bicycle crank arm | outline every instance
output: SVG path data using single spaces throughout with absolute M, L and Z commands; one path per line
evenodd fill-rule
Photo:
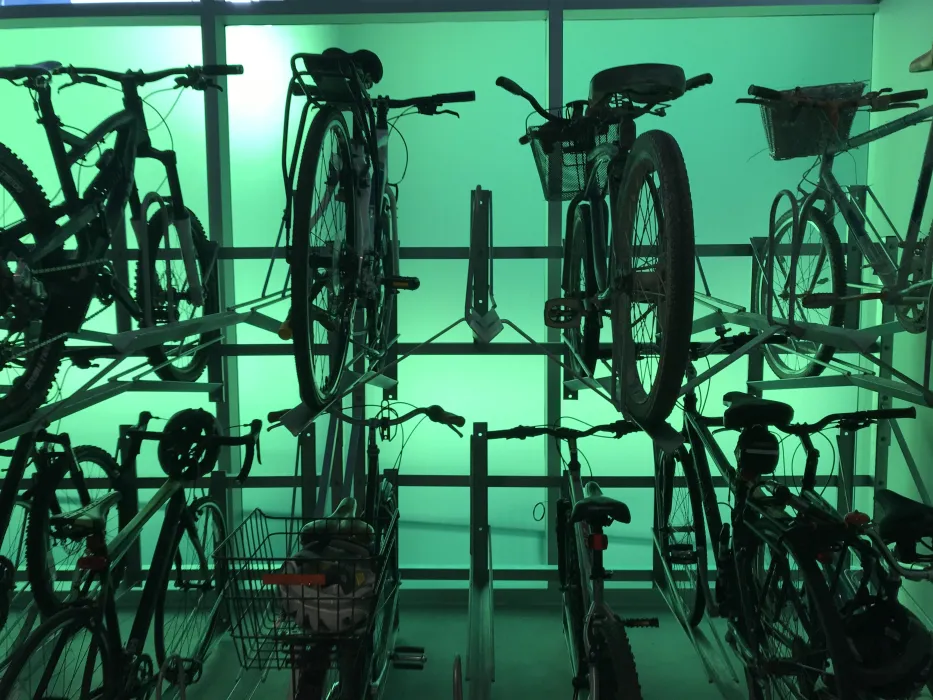
M 413 291 L 419 289 L 420 285 L 420 280 L 416 277 L 409 277 L 395 276 L 393 277 L 387 277 L 383 278 L 382 283 L 388 289 Z

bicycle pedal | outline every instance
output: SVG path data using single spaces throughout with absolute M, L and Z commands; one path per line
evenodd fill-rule
M 546 301 L 544 313 L 545 325 L 552 328 L 579 328 L 584 314 L 584 306 L 582 300 L 574 298 L 554 298 Z
M 416 277 L 409 277 L 395 276 L 393 277 L 387 277 L 383 278 L 382 283 L 385 287 L 396 290 L 405 290 L 412 291 L 417 290 L 420 286 L 420 280 Z
M 659 618 L 626 618 L 622 620 L 623 626 L 636 628 L 659 628 Z
M 401 646 L 397 646 L 394 650 L 392 656 L 393 667 L 400 670 L 423 670 L 427 660 L 425 653 L 425 649 L 421 647 Z

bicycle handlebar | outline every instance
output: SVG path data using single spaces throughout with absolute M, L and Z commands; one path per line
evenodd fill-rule
M 586 430 L 580 430 L 559 426 L 519 426 L 509 429 L 494 431 L 488 431 L 486 435 L 487 439 L 519 439 L 523 440 L 530 437 L 549 435 L 562 440 L 578 439 L 590 436 L 598 432 L 613 433 L 616 439 L 641 430 L 637 424 L 623 420 L 619 420 L 612 423 L 594 426 Z
M 100 77 L 122 83 L 128 82 L 142 85 L 158 81 L 171 76 L 183 76 L 192 81 L 202 78 L 244 74 L 243 65 L 225 64 L 220 65 L 192 66 L 165 69 L 152 72 L 137 71 L 131 70 L 123 72 L 94 68 L 69 66 L 61 68 L 53 72 L 74 77 L 83 75 Z
M 894 108 L 916 107 L 914 101 L 928 98 L 928 90 L 922 89 L 898 92 L 893 92 L 887 88 L 849 99 L 820 99 L 807 96 L 798 93 L 799 88 L 795 90 L 780 91 L 760 86 L 751 85 L 748 90 L 748 94 L 755 100 L 739 100 L 740 103 L 765 104 L 776 102 L 785 102 L 792 105 L 809 106 L 820 108 L 834 107 L 839 108 L 854 108 L 869 107 L 871 111 L 884 111 Z
M 871 410 L 831 414 L 818 421 L 809 424 L 805 423 L 794 424 L 787 426 L 775 426 L 779 430 L 788 434 L 797 435 L 811 435 L 822 431 L 832 423 L 838 423 L 841 428 L 850 431 L 860 430 L 880 420 L 885 420 L 906 418 L 911 419 L 917 417 L 916 407 L 906 408 Z

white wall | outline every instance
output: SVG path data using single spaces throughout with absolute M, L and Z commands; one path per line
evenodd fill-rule
M 890 87 L 897 91 L 921 88 L 933 89 L 933 73 L 912 74 L 908 72 L 909 63 L 933 44 L 933 4 L 928 0 L 882 0 L 879 11 L 875 18 L 873 62 L 873 90 Z M 872 145 L 869 154 L 869 183 L 900 231 L 906 230 L 928 131 L 926 124 L 896 134 Z M 933 479 L 929 479 L 929 466 L 933 457 L 933 409 L 919 408 L 917 421 L 903 421 L 904 432 L 928 487 L 933 487 Z M 915 378 L 921 378 L 923 363 L 923 337 L 900 333 L 895 340 L 895 367 Z M 918 492 L 895 446 L 891 451 L 888 487 L 914 498 Z M 909 589 L 921 602 L 929 615 L 933 611 L 933 593 L 927 586 Z M 872 115 L 873 126 L 901 116 L 903 111 Z M 928 230 L 930 215 L 933 208 L 928 205 L 923 231 Z

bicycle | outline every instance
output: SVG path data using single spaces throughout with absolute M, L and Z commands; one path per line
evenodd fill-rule
M 563 117 L 545 111 L 537 100 L 508 78 L 500 77 L 495 84 L 527 101 L 546 123 L 528 129 L 518 142 L 531 145 L 546 202 L 569 201 L 560 285 L 566 297 L 545 302 L 545 325 L 563 330 L 569 363 L 575 374 L 593 378 L 602 355 L 599 338 L 604 316 L 610 319 L 612 339 L 610 392 L 620 410 L 647 429 L 665 421 L 674 407 L 685 371 L 693 317 L 695 260 L 693 211 L 689 182 L 681 149 L 672 135 L 655 129 L 636 136 L 635 119 L 644 115 L 664 116 L 670 104 L 688 91 L 712 83 L 709 73 L 688 80 L 679 66 L 648 64 L 611 68 L 596 74 L 591 81 L 589 100 L 568 102 Z M 638 232 L 651 222 L 639 223 L 637 216 L 648 205 L 656 213 L 653 240 L 639 240 Z M 638 360 L 656 360 L 658 373 L 639 376 Z M 648 317 L 644 337 L 637 338 L 636 327 Z M 613 235 L 609 242 L 610 218 Z
M 797 194 L 785 189 L 776 196 L 771 209 L 768 243 L 752 276 L 752 311 L 795 332 L 788 349 L 765 348 L 765 359 L 778 378 L 817 377 L 832 358 L 836 348 L 825 338 L 808 339 L 803 335 L 809 326 L 843 327 L 846 303 L 874 300 L 893 306 L 901 327 L 911 333 L 925 332 L 927 325 L 926 307 L 933 284 L 933 250 L 928 237 L 920 238 L 920 228 L 933 174 L 933 124 L 928 140 L 905 238 L 897 234 L 899 253 L 890 250 L 860 204 L 854 201 L 832 173 L 835 157 L 933 118 L 933 105 L 854 136 L 849 136 L 857 110 L 865 108 L 872 112 L 918 107 L 914 100 L 927 99 L 927 89 L 893 93 L 889 88 L 865 93 L 864 81 L 779 91 L 752 85 L 747 92 L 752 98 L 738 99 L 738 103 L 759 105 L 772 157 L 777 160 L 805 157 L 819 157 L 819 174 L 811 192 L 799 185 Z M 841 213 L 852 238 L 881 284 L 860 284 L 873 291 L 851 293 L 847 288 L 844 250 L 834 223 L 836 212 Z M 913 72 L 933 70 L 922 56 L 911 65 Z M 873 193 L 871 199 L 894 231 L 894 225 Z M 783 199 L 789 200 L 789 210 L 777 216 Z M 812 320 L 806 317 L 810 309 L 821 314 Z M 810 265 L 802 273 L 800 267 L 809 261 Z M 784 278 L 775 280 L 775 269 Z
M 370 96 L 368 91 L 383 78 L 383 65 L 376 54 L 364 50 L 350 53 L 332 47 L 319 54 L 296 54 L 291 60 L 290 95 L 307 97 L 298 127 L 302 134 L 309 108 L 317 107 L 302 148 L 293 149 L 290 168 L 285 169 L 288 120 L 283 141 L 283 171 L 287 172 L 285 222 L 294 226 L 294 242 L 287 227 L 286 254 L 292 279 L 290 311 L 278 334 L 293 341 L 300 398 L 315 415 L 321 413 L 346 390 L 341 381 L 345 367 L 365 358 L 370 372 L 380 371 L 386 351 L 396 340 L 389 337 L 394 297 L 400 290 L 416 290 L 420 284 L 417 278 L 399 276 L 398 226 L 396 205 L 398 185 L 388 183 L 389 134 L 394 125 L 388 118 L 389 109 L 412 108 L 423 115 L 459 114 L 439 108 L 444 104 L 475 101 L 475 92 L 461 92 L 400 100 Z M 348 364 L 347 356 L 351 340 L 361 351 Z M 358 309 L 366 314 L 360 330 L 353 328 Z M 332 203 L 337 223 L 327 224 L 324 218 Z M 352 113 L 352 136 L 342 113 Z M 334 142 L 334 153 L 324 153 L 328 140 Z M 304 77 L 313 78 L 314 85 L 306 84 Z M 321 185 L 321 193 L 315 197 L 315 188 Z
M 0 369 L 23 368 L 0 398 L 0 427 L 24 421 L 44 403 L 64 355 L 66 339 L 86 323 L 93 298 L 108 308 L 115 300 L 136 321 L 140 329 L 161 327 L 179 320 L 182 301 L 206 315 L 220 311 L 216 265 L 217 245 L 209 241 L 199 219 L 184 205 L 174 151 L 155 149 L 151 144 L 140 87 L 174 75 L 177 87 L 204 90 L 217 86 L 209 77 L 242 73 L 242 66 L 214 66 L 175 68 L 148 73 L 133 70 L 126 73 L 45 63 L 0 68 L 0 78 L 28 88 L 49 143 L 64 201 L 53 206 L 30 170 L 8 147 L 0 143 L 0 182 L 7 201 L 19 208 L 23 218 L 0 229 L 0 310 L 7 336 L 0 348 Z M 52 105 L 52 85 L 55 75 L 71 79 L 58 90 L 81 84 L 107 87 L 100 78 L 118 83 L 123 95 L 123 110 L 108 117 L 82 137 L 65 128 Z M 196 321 L 192 333 L 200 338 L 192 347 L 167 342 L 151 345 L 144 352 L 161 380 L 194 381 L 202 374 L 209 356 L 203 344 L 219 337 L 219 330 L 198 331 Z M 111 240 L 124 230 L 126 205 L 141 255 L 133 291 L 118 278 L 107 257 Z M 137 159 L 154 159 L 164 166 L 171 197 L 148 193 L 141 201 L 133 173 Z M 85 164 L 97 148 L 96 174 L 81 192 L 70 168 Z M 176 228 L 184 271 L 176 277 L 171 271 L 172 245 L 169 239 L 169 223 Z M 159 279 L 158 262 L 165 259 L 165 276 Z M 160 209 L 146 221 L 151 205 L 158 204 Z M 115 146 L 107 147 L 105 141 L 114 134 Z
M 170 417 L 163 431 L 131 430 L 131 440 L 158 440 L 158 460 L 168 478 L 154 496 L 111 541 L 107 541 L 102 526 L 108 510 L 125 496 L 116 490 L 75 511 L 56 513 L 57 490 L 66 473 L 63 467 L 36 486 L 31 518 L 37 518 L 59 537 L 85 546 L 72 587 L 76 599 L 44 620 L 13 655 L 0 681 L 0 697 L 143 700 L 160 688 L 164 681 L 181 688 L 200 680 L 203 661 L 218 630 L 221 598 L 228 577 L 222 565 L 211 567 L 212 544 L 223 543 L 226 532 L 221 504 L 208 495 L 188 502 L 187 491 L 215 468 L 221 446 L 245 446 L 245 457 L 237 479 L 243 484 L 251 470 L 254 456 L 260 457 L 258 441 L 262 421 L 251 421 L 249 433 L 241 437 L 223 436 L 213 415 L 201 409 L 186 409 Z M 165 506 L 164 517 L 131 630 L 123 641 L 115 600 L 124 559 L 143 529 Z M 182 617 L 176 617 L 176 598 L 193 593 L 202 614 L 184 607 Z M 89 642 L 68 654 L 65 646 L 83 636 Z M 144 649 L 152 627 L 155 662 Z M 181 620 L 183 629 L 172 632 L 172 623 Z M 68 665 L 76 669 L 77 679 L 68 677 Z M 99 584 L 97 595 L 89 598 L 90 587 Z M 44 654 L 53 652 L 46 668 Z M 67 665 L 63 670 L 56 667 L 59 661 Z M 34 674 L 36 665 L 44 669 Z
M 421 416 L 459 432 L 466 420 L 435 405 L 388 418 L 391 407 L 382 407 L 374 418 L 356 418 L 331 410 L 336 419 L 368 429 L 366 471 L 346 480 L 346 493 L 330 515 L 303 524 L 300 518 L 272 516 L 257 509 L 232 533 L 221 548 L 225 570 L 229 572 L 228 601 L 231 632 L 243 669 L 290 669 L 292 673 L 291 700 L 379 700 L 384 691 L 390 661 L 398 668 L 421 669 L 427 661 L 423 648 L 395 646 L 400 618 L 398 604 L 399 589 L 397 468 L 385 470 L 380 481 L 377 430 L 381 439 L 390 439 L 390 429 Z M 269 413 L 269 422 L 276 423 L 286 411 Z
M 642 696 L 635 660 L 627 634 L 625 621 L 619 618 L 604 599 L 604 584 L 613 575 L 603 567 L 603 553 L 608 546 L 608 538 L 603 529 L 615 522 L 627 525 L 631 520 L 629 508 L 624 503 L 604 495 L 595 480 L 583 484 L 577 446 L 579 439 L 601 432 L 611 433 L 615 439 L 640 430 L 636 424 L 625 421 L 596 426 L 584 431 L 563 427 L 521 427 L 487 432 L 487 439 L 519 439 L 547 435 L 567 442 L 569 455 L 563 476 L 562 493 L 556 509 L 556 528 L 558 548 L 558 572 L 562 598 L 562 622 L 571 664 L 575 700 L 581 691 L 588 688 L 590 700 L 639 700 Z M 656 627 L 656 621 L 644 624 Z
M 14 450 L 0 450 L 0 456 L 11 458 L 0 490 L 0 591 L 0 670 L 6 666 L 13 651 L 22 644 L 37 622 L 39 609 L 34 601 L 36 597 L 54 601 L 65 600 L 54 589 L 54 584 L 45 582 L 68 576 L 75 570 L 77 552 L 46 544 L 40 549 L 29 552 L 28 539 L 44 540 L 45 531 L 32 525 L 27 528 L 37 486 L 45 482 L 64 465 L 68 482 L 60 484 L 57 496 L 62 502 L 77 508 L 90 504 L 96 496 L 96 490 L 88 483 L 92 479 L 103 479 L 110 489 L 120 490 L 122 486 L 119 467 L 110 455 L 98 447 L 86 445 L 72 447 L 67 434 L 52 434 L 41 428 L 20 436 Z M 116 515 L 105 524 L 109 533 L 129 522 L 128 510 L 122 502 L 117 504 Z M 43 573 L 43 585 L 39 590 L 29 584 L 23 570 Z M 26 472 L 31 465 L 35 467 L 32 483 L 21 491 Z M 62 452 L 52 452 L 53 446 L 62 448 Z
M 810 437 L 834 425 L 855 432 L 881 420 L 916 416 L 915 408 L 834 413 L 812 424 L 794 424 L 792 406 L 737 392 L 726 393 L 723 417 L 702 416 L 695 391 L 684 395 L 684 448 L 673 454 L 657 454 L 654 540 L 663 571 L 662 585 L 672 611 L 686 628 L 698 626 L 706 614 L 726 620 L 726 638 L 742 663 L 751 700 L 790 696 L 807 700 L 868 700 L 909 697 L 929 679 L 933 647 L 932 635 L 896 599 L 901 577 L 906 574 L 886 546 L 879 545 L 869 517 L 856 511 L 840 515 L 817 491 L 818 452 Z M 799 440 L 807 461 L 797 495 L 784 482 L 772 477 L 782 454 L 774 429 Z M 725 456 L 714 435 L 714 429 L 739 431 L 734 464 Z M 709 460 L 724 480 L 730 496 L 730 517 L 724 523 Z M 705 349 L 740 347 L 745 338 L 738 336 L 713 342 Z

